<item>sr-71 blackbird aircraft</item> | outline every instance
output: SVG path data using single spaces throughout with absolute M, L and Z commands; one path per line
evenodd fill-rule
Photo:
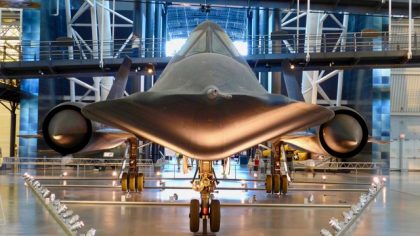
M 53 108 L 46 117 L 43 126 L 43 136 L 49 146 L 60 153 L 65 154 L 110 148 L 120 144 L 131 137 L 135 137 L 157 143 L 189 157 L 200 160 L 194 180 L 198 172 L 198 180 L 193 182 L 193 188 L 200 192 L 201 200 L 190 200 L 190 231 L 198 232 L 201 217 L 205 225 L 208 218 L 212 232 L 220 231 L 220 201 L 209 198 L 218 183 L 213 168 L 213 161 L 223 159 L 241 151 L 270 140 L 280 140 L 313 152 L 341 157 L 349 157 L 358 153 L 366 143 L 368 138 L 366 123 L 360 115 L 350 108 L 338 107 L 330 108 L 297 101 L 284 96 L 268 93 L 259 83 L 254 73 L 245 60 L 241 57 L 226 33 L 217 24 L 207 21 L 198 26 L 191 34 L 184 46 L 171 60 L 154 86 L 148 92 L 141 92 L 122 98 L 131 64 L 129 59 L 124 60 L 107 100 L 86 105 L 78 103 L 66 103 Z M 122 177 L 122 183 L 127 184 L 127 180 L 137 184 L 139 190 L 143 189 L 143 175 L 135 173 L 128 173 Z M 288 181 L 275 174 L 267 183 L 279 183 Z M 102 129 L 103 125 L 121 130 L 113 133 L 110 129 Z M 314 128 L 312 133 L 296 131 L 303 131 Z

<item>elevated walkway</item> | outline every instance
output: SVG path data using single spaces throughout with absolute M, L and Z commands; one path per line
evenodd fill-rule
M 328 33 L 317 36 L 306 35 L 299 38 L 294 34 L 281 35 L 279 39 L 274 40 L 267 36 L 242 40 L 253 46 L 248 48 L 249 55 L 245 57 L 250 66 L 256 71 L 280 71 L 282 62 L 286 60 L 297 70 L 302 70 L 376 68 L 420 67 L 420 38 L 417 34 L 412 35 L 411 46 L 408 42 L 408 34 L 397 34 L 389 35 L 385 32 L 366 33 L 360 32 L 346 34 Z M 96 51 L 92 49 L 98 46 L 98 42 L 92 42 L 74 43 L 70 46 L 57 46 L 59 42 L 22 42 L 18 62 L 0 62 L 0 73 L 6 78 L 15 78 L 19 79 L 30 78 L 100 76 L 113 75 L 117 70 L 124 56 L 130 56 L 133 61 L 131 74 L 146 74 L 145 67 L 152 65 L 158 71 L 163 70 L 171 58 L 165 57 L 162 50 L 150 50 L 151 45 L 162 44 L 159 40 L 144 39 L 139 45 L 134 45 L 130 42 L 119 40 L 107 43 L 103 48 L 111 48 L 113 51 Z M 309 36 L 310 42 L 317 42 L 312 45 L 308 45 L 304 43 Z M 112 55 L 112 58 L 101 57 L 101 55 Z
M 384 15 L 388 13 L 388 7 L 389 1 L 367 0 L 356 1 L 352 0 L 338 0 L 334 1 L 316 0 L 311 0 L 310 5 L 312 10 L 327 12 L 351 12 L 357 14 L 373 14 Z M 227 6 L 225 5 L 240 7 L 261 7 L 270 8 L 293 9 L 297 8 L 298 1 L 292 0 L 261 0 L 257 1 L 241 0 L 233 0 L 229 1 L 221 0 L 206 1 L 214 6 Z M 393 14 L 404 15 L 408 15 L 408 0 L 392 0 L 392 8 Z M 420 15 L 420 2 L 416 0 L 412 2 L 413 12 L 414 15 Z M 203 1 L 195 0 L 183 0 L 182 4 L 185 4 L 198 5 L 203 3 Z M 300 1 L 300 5 L 301 9 L 306 8 L 306 1 Z M 160 1 L 174 4 L 181 4 L 173 1 L 173 0 Z

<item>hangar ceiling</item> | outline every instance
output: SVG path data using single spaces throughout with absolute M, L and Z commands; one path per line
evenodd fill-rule
M 203 13 L 199 7 L 168 7 L 168 35 L 169 39 L 176 38 L 187 38 L 189 33 L 200 23 L 205 20 L 209 19 L 221 26 L 227 31 L 232 39 L 242 39 L 246 37 L 247 33 L 247 25 L 246 10 L 238 8 L 224 8 L 212 7 L 208 13 Z

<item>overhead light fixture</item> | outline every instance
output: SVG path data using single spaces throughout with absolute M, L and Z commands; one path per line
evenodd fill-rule
M 15 18 L 3 18 L 2 21 L 4 23 L 12 23 L 17 22 L 17 19 Z
M 379 184 L 380 180 L 379 181 L 379 177 L 375 176 L 373 179 L 373 181 L 375 184 Z
M 201 4 L 200 5 L 200 11 L 204 13 L 210 13 L 211 6 L 208 4 L 203 4 L 205 5 Z
M 153 64 L 148 64 L 147 66 L 146 64 L 145 70 L 147 74 L 151 75 L 155 73 L 155 68 Z
M 291 63 L 290 64 L 290 69 L 294 70 L 295 69 L 295 65 Z

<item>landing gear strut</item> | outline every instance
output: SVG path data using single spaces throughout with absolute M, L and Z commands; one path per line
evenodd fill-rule
M 218 232 L 220 228 L 220 204 L 219 200 L 211 199 L 210 195 L 215 189 L 218 182 L 215 176 L 212 165 L 212 161 L 199 161 L 199 165 L 196 173 L 192 182 L 194 190 L 200 192 L 201 199 L 201 203 L 196 199 L 191 200 L 190 205 L 190 232 L 199 232 L 200 217 L 202 219 L 203 225 L 203 233 L 207 233 L 207 220 L 211 221 L 210 222 L 210 230 L 213 232 Z M 195 180 L 197 172 L 199 176 L 199 180 Z
M 277 143 L 273 143 L 274 150 L 275 150 L 274 154 L 274 158 L 272 155 L 271 164 L 272 162 L 272 167 L 271 171 L 272 175 L 267 175 L 266 178 L 265 184 L 267 193 L 273 193 L 277 194 L 279 193 L 286 194 L 288 191 L 288 183 L 289 185 L 288 179 L 286 173 L 282 173 L 281 168 L 281 155 L 285 155 L 284 150 L 282 150 L 282 144 L 283 143 L 279 142 Z M 286 156 L 283 157 L 286 158 Z
M 129 160 L 128 171 L 124 171 L 121 176 L 121 190 L 125 192 L 129 191 L 130 192 L 134 192 L 136 191 L 141 192 L 144 188 L 144 178 L 143 174 L 138 172 L 137 160 L 138 156 L 138 140 L 135 138 L 130 138 L 126 141 L 128 141 L 128 150 Z

